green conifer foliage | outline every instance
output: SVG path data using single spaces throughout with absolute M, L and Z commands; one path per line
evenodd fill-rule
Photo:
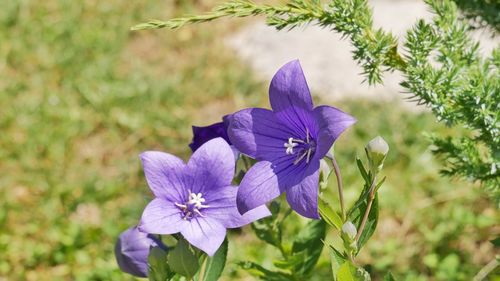
M 478 51 L 480 45 L 469 37 L 468 32 L 472 27 L 470 19 L 475 19 L 482 24 L 488 24 L 494 29 L 498 30 L 500 7 L 493 1 L 429 0 L 425 1 L 435 15 L 430 23 L 420 19 L 407 33 L 403 45 L 398 45 L 397 37 L 387 31 L 373 28 L 372 12 L 366 0 L 335 0 L 325 3 L 315 0 L 293 0 L 283 5 L 258 4 L 248 0 L 229 0 L 205 15 L 191 16 L 164 21 L 156 20 L 137 25 L 133 29 L 167 28 L 176 29 L 188 24 L 205 22 L 224 17 L 244 17 L 262 15 L 266 17 L 268 25 L 273 26 L 279 30 L 290 29 L 309 23 L 316 24 L 340 33 L 355 47 L 353 58 L 363 69 L 363 74 L 370 85 L 383 82 L 383 73 L 389 71 L 400 71 L 403 75 L 402 86 L 407 90 L 406 97 L 431 109 L 437 120 L 447 125 L 466 129 L 460 135 L 441 136 L 430 134 L 429 137 L 435 147 L 434 152 L 443 158 L 444 162 L 443 174 L 462 177 L 479 182 L 500 202 L 500 46 L 495 49 L 489 57 L 483 57 Z

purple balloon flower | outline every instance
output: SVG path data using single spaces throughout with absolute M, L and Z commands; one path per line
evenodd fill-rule
M 142 215 L 139 229 L 144 232 L 158 234 L 172 234 L 180 232 L 189 243 L 212 256 L 221 245 L 226 235 L 226 228 L 237 228 L 269 215 L 269 210 L 263 204 L 242 216 L 238 211 L 236 205 L 236 198 L 238 187 L 231 185 L 235 170 L 235 163 L 233 153 L 229 145 L 220 137 L 207 142 L 195 151 L 187 164 L 175 156 L 165 153 L 152 151 L 141 154 L 145 175 L 149 186 L 155 197 L 146 207 Z
M 318 189 L 320 161 L 328 152 L 334 142 L 345 129 L 354 124 L 356 120 L 351 116 L 334 107 L 326 106 L 320 106 L 313 108 L 312 98 L 299 61 L 295 60 L 284 65 L 274 76 L 271 83 L 269 93 L 272 110 L 257 108 L 244 109 L 232 115 L 228 131 L 230 139 L 235 147 L 242 153 L 254 158 L 258 161 L 247 173 L 241 182 L 237 197 L 238 210 L 243 214 L 254 208 L 274 199 L 284 192 L 290 205 L 297 213 L 309 218 L 319 218 L 318 209 Z
M 195 151 L 202 145 L 208 141 L 215 138 L 220 137 L 227 141 L 231 145 L 227 132 L 228 123 L 227 120 L 228 116 L 227 115 L 223 117 L 224 122 L 220 122 L 204 127 L 192 126 L 193 136 L 192 142 L 189 145 L 189 146 L 193 152 Z
M 150 247 L 154 247 L 158 246 L 166 250 L 167 248 L 157 239 L 153 235 L 139 231 L 135 226 L 128 229 L 121 234 L 120 235 L 115 245 L 115 256 L 119 266 L 122 271 L 138 277 L 147 277 L 148 273 L 148 258 Z

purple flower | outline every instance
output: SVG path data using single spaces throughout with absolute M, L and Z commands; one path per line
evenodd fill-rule
M 165 153 L 152 151 L 141 154 L 145 175 L 149 186 L 155 197 L 146 207 L 142 215 L 139 229 L 144 232 L 164 235 L 168 234 L 181 233 L 189 243 L 212 256 L 221 245 L 226 234 L 226 228 L 236 228 L 269 215 L 269 210 L 264 206 L 260 206 L 242 216 L 238 211 L 236 205 L 236 198 L 238 187 L 231 185 L 235 170 L 235 163 L 233 153 L 229 145 L 220 137 L 207 142 L 195 151 L 187 164 L 175 156 Z
M 148 258 L 150 247 L 154 247 L 158 246 L 166 250 L 167 248 L 157 239 L 153 235 L 142 232 L 137 229 L 137 227 L 132 227 L 121 233 L 115 245 L 115 256 L 119 266 L 122 271 L 138 277 L 147 277 L 148 273 Z
M 193 136 L 192 142 L 189 145 L 189 146 L 193 152 L 195 151 L 202 145 L 208 141 L 215 138 L 220 137 L 222 138 L 231 145 L 227 132 L 228 122 L 227 122 L 229 115 L 223 116 L 223 122 L 219 122 L 208 126 L 202 127 L 192 126 Z
M 300 63 L 296 60 L 286 64 L 276 73 L 271 83 L 269 93 L 272 110 L 257 108 L 244 109 L 231 116 L 228 131 L 230 139 L 235 147 L 242 153 L 254 158 L 258 161 L 247 173 L 241 182 L 237 197 L 238 210 L 243 214 L 252 209 L 274 199 L 284 192 L 291 207 L 298 213 L 309 218 L 319 218 L 317 207 L 319 172 L 320 161 L 328 152 L 334 142 L 345 129 L 354 124 L 356 120 L 351 116 L 334 107 L 326 106 L 313 107 L 312 99 Z

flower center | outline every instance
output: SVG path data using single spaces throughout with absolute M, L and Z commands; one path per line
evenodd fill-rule
M 203 205 L 203 204 L 206 200 L 202 197 L 202 193 L 193 193 L 189 190 L 188 189 L 189 194 L 188 199 L 189 200 L 183 203 L 185 204 L 175 203 L 175 204 L 178 208 L 182 210 L 183 214 L 183 219 L 185 220 L 189 220 L 197 216 L 205 217 L 204 216 L 204 215 L 199 211 L 205 208 L 209 208 L 210 207 L 207 205 Z
M 285 151 L 287 155 L 292 155 L 296 154 L 297 156 L 293 163 L 295 165 L 299 163 L 304 159 L 306 160 L 306 163 L 309 163 L 311 156 L 314 152 L 316 148 L 316 144 L 314 140 L 310 136 L 309 130 L 306 128 L 306 140 L 296 139 L 292 137 L 288 138 L 288 142 L 284 143 Z

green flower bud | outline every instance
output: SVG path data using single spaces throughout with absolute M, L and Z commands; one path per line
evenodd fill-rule
M 371 140 L 367 145 L 365 149 L 369 161 L 371 173 L 375 174 L 381 170 L 385 159 L 389 150 L 389 147 L 386 141 L 382 137 L 378 136 Z
M 342 227 L 342 233 L 348 237 L 351 241 L 355 238 L 357 234 L 357 230 L 355 226 L 351 221 L 347 221 Z
M 323 159 L 321 159 L 320 162 L 320 172 L 319 185 L 321 190 L 323 190 L 327 188 L 328 182 L 328 178 L 330 174 L 331 170 L 331 169 L 327 162 Z
M 341 237 L 343 241 L 344 246 L 346 250 L 349 255 L 354 255 L 357 251 L 357 244 L 355 240 L 357 234 L 357 230 L 355 226 L 351 221 L 346 221 L 343 225 L 341 229 Z

